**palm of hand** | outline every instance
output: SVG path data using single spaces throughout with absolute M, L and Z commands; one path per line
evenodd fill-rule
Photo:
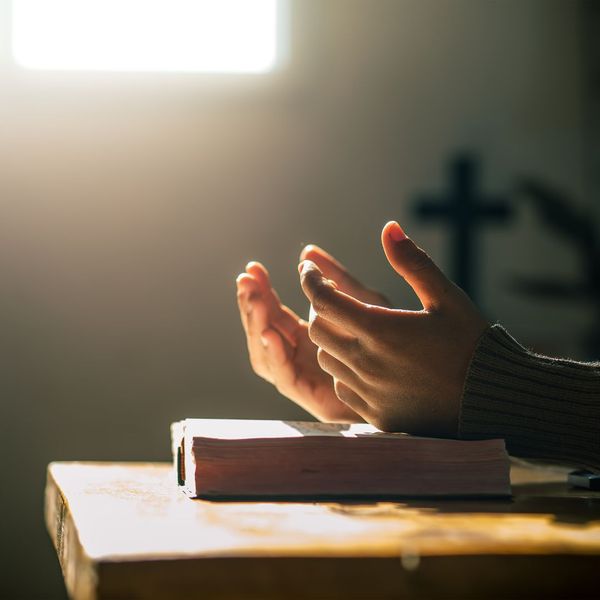
M 299 321 L 296 337 L 296 346 L 291 348 L 285 365 L 281 365 L 280 370 L 289 370 L 292 377 L 279 377 L 280 383 L 276 383 L 278 378 L 275 374 L 272 381 L 277 387 L 278 391 L 307 410 L 321 421 L 330 422 L 355 422 L 363 420 L 344 403 L 338 399 L 334 389 L 333 378 L 320 367 L 317 358 L 317 348 L 308 335 L 308 322 Z

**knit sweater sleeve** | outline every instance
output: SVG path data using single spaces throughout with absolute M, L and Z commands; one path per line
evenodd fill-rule
M 468 371 L 462 401 L 458 435 L 463 439 L 505 438 L 508 453 L 517 457 L 543 460 L 587 469 L 600 474 L 600 365 L 546 357 L 533 353 L 522 346 L 499 325 L 494 325 L 484 333 L 477 346 Z

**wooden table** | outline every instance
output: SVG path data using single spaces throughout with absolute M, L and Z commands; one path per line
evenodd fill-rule
M 77 599 L 223 599 L 366 598 L 558 598 L 600 597 L 600 493 L 570 489 L 559 472 L 513 468 L 513 499 L 501 500 L 465 500 L 345 503 L 279 502 L 209 502 L 189 499 L 176 489 L 173 471 L 168 464 L 96 463 L 56 463 L 49 465 L 46 495 L 46 521 L 59 557 L 69 595 Z

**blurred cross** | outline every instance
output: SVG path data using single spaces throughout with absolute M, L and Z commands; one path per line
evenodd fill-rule
M 416 206 L 416 213 L 423 221 L 442 220 L 450 224 L 453 232 L 451 274 L 452 279 L 475 300 L 477 295 L 477 267 L 481 252 L 477 245 L 477 231 L 479 224 L 485 221 L 506 222 L 512 214 L 509 204 L 501 199 L 491 197 L 487 203 L 481 203 L 487 199 L 478 192 L 478 176 L 479 166 L 476 159 L 468 155 L 458 155 L 450 164 L 450 174 L 451 186 L 450 191 L 440 198 L 442 202 L 431 197 L 424 197 Z

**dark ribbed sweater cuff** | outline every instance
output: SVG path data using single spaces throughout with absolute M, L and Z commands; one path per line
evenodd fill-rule
M 479 342 L 471 362 L 465 384 L 459 424 L 459 436 L 464 439 L 504 438 L 509 453 L 517 457 L 545 460 L 600 472 L 600 365 L 550 358 L 534 354 L 520 345 L 500 325 L 494 325 L 485 332 Z

